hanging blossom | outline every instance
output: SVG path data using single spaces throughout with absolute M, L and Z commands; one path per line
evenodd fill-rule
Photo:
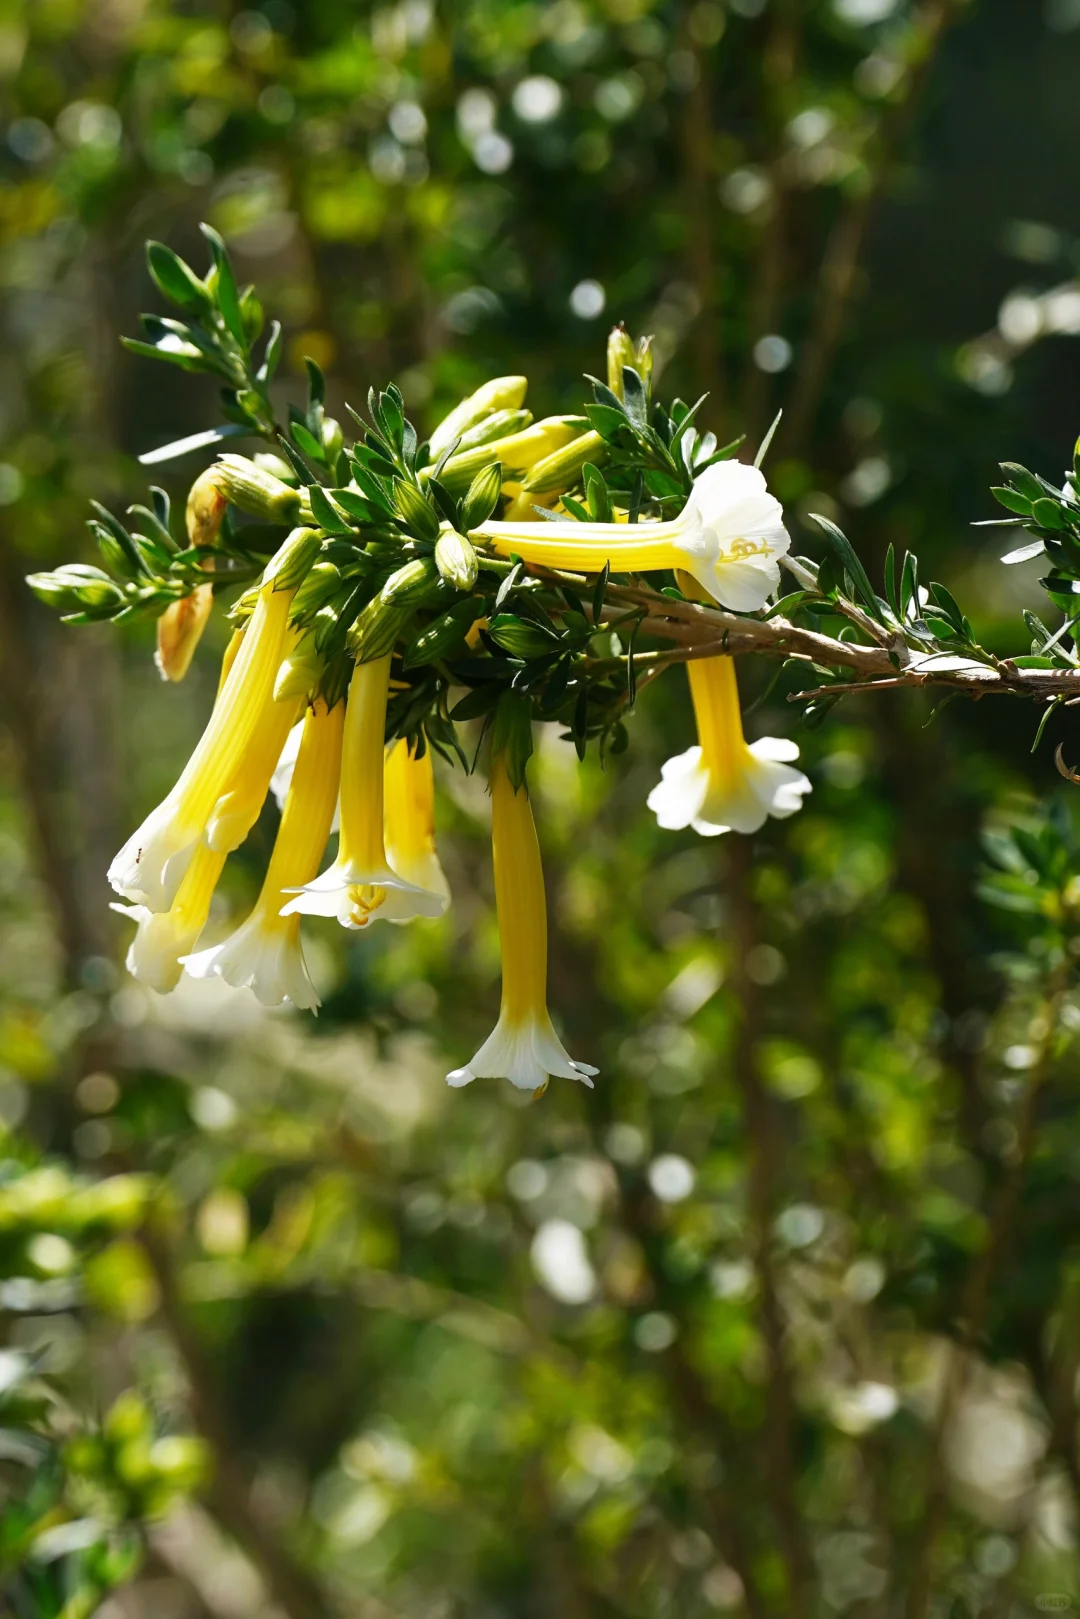
M 123 845 L 109 868 L 108 878 L 116 892 L 154 912 L 168 911 L 212 816 L 215 820 L 215 845 L 230 848 L 238 846 L 252 823 L 239 830 L 246 809 L 237 817 L 238 802 L 228 798 L 218 810 L 219 802 L 236 791 L 257 726 L 271 704 L 277 670 L 294 634 L 287 626 L 294 591 L 283 586 L 290 554 L 297 546 L 294 534 L 268 566 L 251 618 L 202 736 L 173 790 Z M 278 753 L 288 730 L 287 724 L 278 743 Z M 273 767 L 272 763 L 262 790 L 264 795 Z
M 779 502 L 769 493 L 761 470 L 737 461 L 722 461 L 706 469 L 695 481 L 685 506 L 677 518 L 663 523 L 592 523 L 572 521 L 486 522 L 474 531 L 474 536 L 486 540 L 498 554 L 520 556 L 524 562 L 573 571 L 599 572 L 606 562 L 613 572 L 644 572 L 673 569 L 690 573 L 712 600 L 735 611 L 759 610 L 779 584 L 779 560 L 791 546 Z
M 390 867 L 384 843 L 384 740 L 391 654 L 356 665 L 351 679 L 346 711 L 341 770 L 341 825 L 338 855 L 332 866 L 313 881 L 296 885 L 296 894 L 283 908 L 283 915 L 304 914 L 337 918 L 344 927 L 361 928 L 376 920 L 406 921 L 418 916 L 435 917 L 445 910 L 446 896 L 404 879 Z
M 345 711 L 343 702 L 329 710 L 321 700 L 311 707 L 300 729 L 300 739 L 280 825 L 260 895 L 248 919 L 223 942 L 186 957 L 187 970 L 194 979 L 219 976 L 236 988 L 250 987 L 263 1006 L 278 1006 L 288 1001 L 298 1008 L 314 1010 L 320 1005 L 303 956 L 299 913 L 281 914 L 290 894 L 315 876 L 325 850 L 338 795 Z
M 426 748 L 421 756 L 410 750 L 408 740 L 401 738 L 386 751 L 384 773 L 384 840 L 389 865 L 397 876 L 413 886 L 441 900 L 440 911 L 445 912 L 450 902 L 450 890 L 436 851 L 434 818 L 435 796 L 434 778 L 430 748 Z M 390 920 L 405 921 L 410 917 L 394 915 Z
M 547 922 L 544 880 L 534 820 L 525 784 L 515 790 L 502 752 L 492 756 L 491 775 L 493 865 L 503 973 L 500 1013 L 495 1029 L 468 1064 L 447 1074 L 447 1084 L 459 1088 L 478 1078 L 508 1078 L 516 1087 L 540 1094 L 552 1075 L 579 1080 L 590 1087 L 598 1069 L 570 1058 L 553 1027 L 547 1005 Z
M 747 745 L 743 731 L 734 662 L 729 655 L 690 660 L 686 665 L 700 744 L 668 760 L 662 768 L 662 779 L 646 800 L 663 829 L 681 829 L 691 825 L 700 835 L 713 836 L 732 830 L 743 833 L 756 832 L 769 816 L 784 818 L 797 812 L 812 783 L 790 764 L 799 754 L 798 746 L 788 739 L 767 737 Z

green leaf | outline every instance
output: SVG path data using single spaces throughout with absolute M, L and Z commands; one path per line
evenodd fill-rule
M 999 503 L 1008 510 L 1023 516 L 1030 516 L 1032 508 L 1032 503 L 1031 499 L 1006 486 L 992 486 L 990 492 Z
M 208 310 L 213 302 L 204 283 L 178 255 L 161 242 L 150 240 L 146 246 L 147 263 L 150 274 L 158 288 L 165 297 L 189 313 L 199 314 Z
M 212 226 L 202 222 L 200 228 L 210 247 L 216 273 L 213 289 L 214 300 L 225 325 L 245 354 L 249 348 L 236 280 L 223 238 Z
M 533 621 L 524 619 L 512 614 L 497 614 L 490 622 L 487 632 L 496 645 L 513 656 L 523 658 L 541 657 L 556 650 L 560 643 L 558 635 L 553 631 Z
M 348 523 L 337 510 L 335 505 L 321 485 L 315 484 L 308 488 L 308 499 L 316 526 L 331 534 L 340 535 L 349 535 L 352 531 Z
M 830 519 L 818 514 L 810 514 L 812 518 L 825 533 L 842 568 L 850 579 L 855 590 L 869 611 L 876 619 L 881 620 L 881 608 L 863 565 L 846 536 Z

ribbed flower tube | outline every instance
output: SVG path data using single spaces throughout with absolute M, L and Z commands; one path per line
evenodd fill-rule
M 126 968 L 137 979 L 163 995 L 174 989 L 182 976 L 184 958 L 193 950 L 207 920 L 213 896 L 227 858 L 227 852 L 211 850 L 205 843 L 199 843 L 169 910 L 155 913 L 142 904 L 129 905 L 114 903 L 112 908 L 136 921 L 137 929 L 126 956 Z
M 516 1086 L 539 1094 L 553 1075 L 576 1079 L 590 1086 L 597 1069 L 570 1059 L 554 1029 L 547 1006 L 547 919 L 544 880 L 536 829 L 526 787 L 514 790 L 502 754 L 492 758 L 491 776 L 493 864 L 503 973 L 500 1013 L 496 1028 L 469 1063 L 447 1075 L 448 1084 L 458 1088 L 477 1078 L 507 1078 Z
M 339 789 L 345 709 L 342 702 L 329 711 L 321 701 L 310 709 L 303 723 L 298 753 L 271 858 L 258 900 L 245 922 L 221 943 L 186 958 L 187 971 L 196 979 L 218 975 L 235 987 L 250 987 L 263 1005 L 276 1006 L 289 1000 L 294 1006 L 314 1010 L 320 1004 L 303 956 L 299 913 L 281 914 L 292 893 L 316 875 L 327 843 Z
M 357 664 L 350 682 L 343 739 L 340 798 L 340 838 L 337 859 L 324 874 L 302 886 L 284 908 L 282 915 L 305 914 L 336 917 L 342 925 L 359 929 L 378 919 L 403 921 L 416 916 L 437 916 L 444 908 L 443 899 L 403 879 L 390 868 L 384 846 L 384 740 L 391 655 Z
M 757 831 L 769 816 L 783 818 L 796 813 L 811 785 L 807 777 L 789 764 L 799 756 L 798 746 L 788 739 L 768 737 L 747 745 L 743 730 L 734 661 L 728 655 L 688 661 L 687 668 L 699 740 L 698 745 L 664 763 L 661 780 L 646 800 L 663 829 L 680 829 L 690 825 L 701 835 L 714 836 L 730 830 L 746 833 Z
M 735 461 L 722 461 L 707 469 L 696 479 L 683 511 L 675 519 L 661 523 L 594 523 L 571 521 L 486 522 L 471 537 L 486 543 L 501 556 L 519 555 L 523 561 L 562 570 L 599 573 L 606 563 L 614 573 L 680 569 L 690 573 L 714 601 L 736 611 L 758 611 L 779 584 L 779 560 L 791 545 L 779 502 L 769 493 L 761 470 Z
M 237 777 L 246 751 L 271 693 L 285 643 L 292 591 L 275 591 L 270 582 L 264 585 L 202 737 L 174 788 L 122 847 L 109 868 L 109 881 L 120 894 L 155 911 L 169 910 L 215 805 Z
M 400 738 L 387 749 L 384 771 L 384 842 L 388 862 L 395 874 L 414 887 L 425 890 L 440 902 L 440 910 L 445 911 L 450 901 L 450 890 L 436 851 L 434 815 L 435 800 L 434 777 L 430 747 L 419 757 L 412 753 L 406 738 Z M 391 892 L 386 900 L 387 920 L 406 921 L 410 916 L 399 917 L 393 914 L 395 895 Z

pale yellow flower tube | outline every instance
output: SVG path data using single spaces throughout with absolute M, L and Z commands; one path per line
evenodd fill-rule
M 680 569 L 689 572 L 715 602 L 737 611 L 758 611 L 779 584 L 779 560 L 791 545 L 779 503 L 768 491 L 761 470 L 735 461 L 723 461 L 705 470 L 696 480 L 682 512 L 670 522 L 629 524 L 570 521 L 488 521 L 470 536 L 503 556 L 518 555 L 523 561 L 562 570 L 599 573 L 606 563 L 614 573 Z
M 553 1028 L 547 1006 L 547 916 L 543 873 L 534 820 L 526 787 L 514 790 L 502 754 L 492 759 L 491 778 L 493 860 L 503 973 L 500 1013 L 496 1028 L 469 1063 L 447 1075 L 447 1083 L 458 1088 L 477 1078 L 506 1077 L 517 1087 L 537 1093 L 546 1088 L 550 1074 L 574 1079 L 589 1085 L 597 1069 L 570 1058 Z
M 800 753 L 797 745 L 788 739 L 767 737 L 748 745 L 743 731 L 734 660 L 727 656 L 691 660 L 686 664 L 700 744 L 667 761 L 662 768 L 662 779 L 646 800 L 663 829 L 693 828 L 703 836 L 714 836 L 730 830 L 746 833 L 757 831 L 769 816 L 783 818 L 796 813 L 811 785 L 807 777 L 790 766 Z
M 116 855 L 107 875 L 117 892 L 156 911 L 169 910 L 213 809 L 236 777 L 265 705 L 272 697 L 273 684 L 285 644 L 292 591 L 275 591 L 272 582 L 265 584 L 204 732 L 177 784 Z
M 403 879 L 390 868 L 384 845 L 384 761 L 386 715 L 391 655 L 357 664 L 350 682 L 343 739 L 340 800 L 340 838 L 337 859 L 324 874 L 303 885 L 283 909 L 283 915 L 306 914 L 336 917 L 343 926 L 360 929 L 375 920 L 403 921 L 416 916 L 437 916 L 444 908 L 443 898 Z
M 436 852 L 434 816 L 434 778 L 430 746 L 419 758 L 411 752 L 406 738 L 400 738 L 387 749 L 384 771 L 384 839 L 387 858 L 392 870 L 412 886 L 425 890 L 441 902 L 441 910 L 446 911 L 451 892 Z M 400 921 L 410 919 L 389 914 L 386 919 Z M 392 910 L 395 896 L 390 894 L 386 903 Z
M 339 790 L 345 705 L 339 702 L 330 712 L 321 701 L 309 710 L 303 724 L 299 749 L 274 848 L 258 900 L 248 919 L 221 944 L 187 957 L 187 971 L 196 979 L 219 975 L 235 987 L 250 987 L 263 1005 L 276 1007 L 287 1001 L 300 1008 L 315 1010 L 319 1002 L 304 959 L 300 933 L 300 914 L 280 914 L 290 895 L 316 875 L 327 843 Z
M 114 903 L 112 908 L 137 922 L 136 934 L 129 947 L 126 958 L 127 969 L 137 979 L 163 995 L 174 989 L 182 976 L 184 958 L 193 950 L 207 920 L 213 896 L 227 858 L 227 851 L 212 851 L 205 843 L 199 843 L 169 910 L 155 913 L 142 904 L 126 905 Z

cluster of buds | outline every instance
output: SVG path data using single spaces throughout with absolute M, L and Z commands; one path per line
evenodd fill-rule
M 172 681 L 185 673 L 217 592 L 241 578 L 216 699 L 202 736 L 174 788 L 118 852 L 108 876 L 137 928 L 127 957 L 130 971 L 163 993 L 187 974 L 250 988 L 265 1006 L 318 1007 L 300 936 L 303 916 L 329 919 L 350 930 L 439 918 L 451 898 L 435 845 L 435 753 L 465 762 L 456 726 L 481 721 L 491 792 L 494 880 L 503 962 L 501 1011 L 494 1032 L 448 1082 L 500 1076 L 538 1094 L 554 1073 L 590 1084 L 595 1069 L 568 1056 L 548 1014 L 546 893 L 527 779 L 534 720 L 562 720 L 582 753 L 590 737 L 614 747 L 633 698 L 633 666 L 604 603 L 611 575 L 655 575 L 736 612 L 757 613 L 776 589 L 789 535 L 762 473 L 696 432 L 688 408 L 654 404 L 650 348 L 617 327 L 609 339 L 607 376 L 582 414 L 532 418 L 524 376 L 496 378 L 460 402 L 421 444 L 394 388 L 369 396 L 370 425 L 351 447 L 324 411 L 322 384 L 280 445 L 287 457 L 223 455 L 194 481 L 186 508 L 187 551 L 170 553 L 159 534 L 150 560 L 115 519 L 98 523 L 107 560 L 138 558 L 147 576 L 138 590 L 172 593 L 158 620 L 158 667 Z M 748 832 L 798 809 L 810 782 L 792 765 L 798 749 L 783 740 L 744 741 L 733 659 L 721 652 L 688 663 L 699 744 L 667 763 L 648 802 L 662 827 Z M 247 838 L 271 792 L 282 812 L 263 885 L 251 913 L 222 940 L 206 928 L 213 896 L 229 854 Z M 67 568 L 31 581 L 40 596 L 81 617 L 112 616 L 127 587 L 96 570 Z M 277 536 L 268 562 L 257 555 L 263 535 Z

